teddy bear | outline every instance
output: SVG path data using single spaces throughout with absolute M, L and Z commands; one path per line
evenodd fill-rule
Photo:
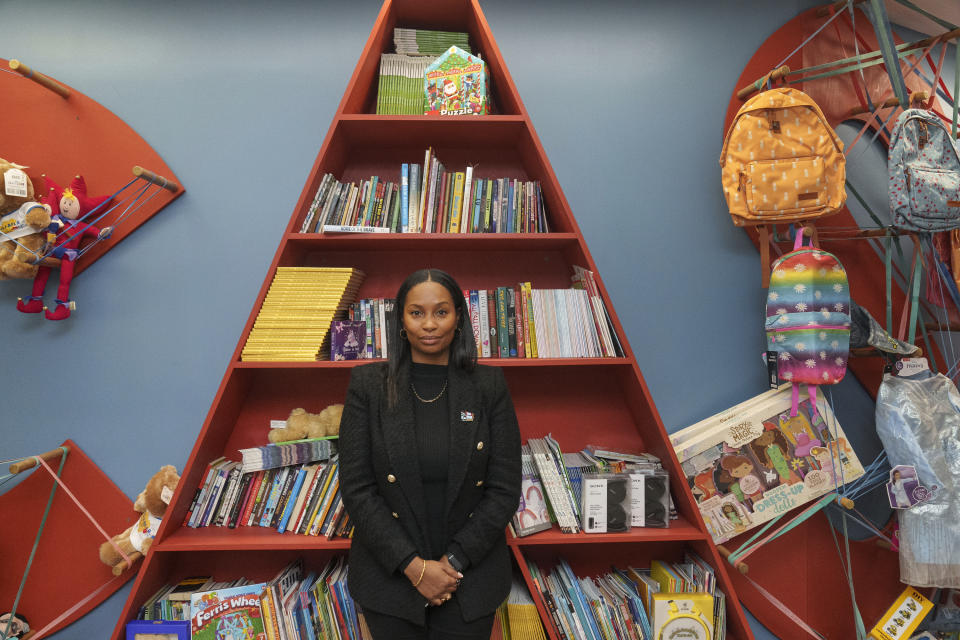
M 318 414 L 312 414 L 299 407 L 292 410 L 286 422 L 286 427 L 270 430 L 268 438 L 271 443 L 278 443 L 309 438 L 315 438 L 338 435 L 343 408 L 343 404 L 334 404 L 325 408 Z
M 31 279 L 38 273 L 39 265 L 33 263 L 43 247 L 45 240 L 45 231 L 51 222 L 51 209 L 47 206 L 35 201 L 36 194 L 32 180 L 23 172 L 24 167 L 0 158 L 0 229 L 6 235 L 0 236 L 0 280 L 11 279 Z M 7 194 L 8 189 L 15 194 Z M 27 192 L 24 196 L 22 188 Z
M 159 470 L 148 482 L 143 492 L 139 494 L 134 504 L 134 510 L 142 514 L 136 523 L 123 532 L 113 537 L 111 542 L 101 544 L 99 551 L 101 561 L 111 566 L 113 575 L 119 575 L 127 568 L 127 564 L 114 545 L 120 548 L 132 562 L 146 555 L 158 530 L 161 520 L 167 509 L 180 478 L 175 468 L 171 465 L 166 465 Z

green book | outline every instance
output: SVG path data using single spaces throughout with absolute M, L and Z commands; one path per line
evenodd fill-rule
M 497 335 L 498 339 L 499 353 L 501 358 L 506 358 L 510 356 L 507 313 L 507 296 L 506 287 L 497 287 L 496 292 Z

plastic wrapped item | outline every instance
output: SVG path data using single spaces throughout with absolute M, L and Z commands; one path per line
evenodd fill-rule
M 631 523 L 631 477 L 626 474 L 583 474 L 582 498 L 583 530 L 587 533 L 621 532 L 629 530 Z
M 899 513 L 901 581 L 914 586 L 955 588 L 960 586 L 960 492 L 960 395 L 950 378 L 924 371 L 912 376 L 898 377 L 886 374 L 878 392 L 876 410 L 876 428 L 892 466 L 911 465 L 916 468 L 920 483 L 932 491 L 929 499 Z

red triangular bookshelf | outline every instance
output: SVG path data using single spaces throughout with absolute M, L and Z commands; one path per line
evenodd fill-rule
M 140 605 L 166 583 L 205 572 L 224 579 L 241 576 L 268 579 L 296 556 L 317 567 L 349 547 L 349 540 L 301 536 L 248 527 L 233 530 L 217 527 L 194 529 L 180 526 L 209 461 L 222 455 L 238 459 L 237 449 L 262 444 L 269 420 L 284 416 L 299 405 L 313 412 L 343 400 L 353 362 L 257 363 L 240 361 L 241 351 L 278 266 L 352 266 L 367 274 L 357 298 L 393 296 L 403 276 L 426 265 L 450 271 L 464 288 L 477 289 L 531 280 L 536 288 L 569 288 L 573 265 L 597 269 L 476 0 L 444 1 L 386 0 L 313 166 L 184 472 L 173 502 L 127 602 L 112 638 L 121 640 L 125 623 L 134 618 Z M 686 548 L 697 552 L 717 569 L 718 585 L 727 595 L 728 638 L 744 640 L 752 636 L 726 571 L 700 517 L 643 378 L 601 280 L 597 283 L 626 353 L 625 357 L 594 359 L 492 359 L 488 363 L 504 367 L 524 439 L 553 433 L 567 452 L 592 444 L 647 450 L 660 457 L 670 472 L 679 517 L 666 529 L 636 529 L 624 534 L 563 534 L 556 529 L 508 541 L 524 578 L 532 585 L 526 558 L 548 565 L 563 556 L 580 575 L 594 574 L 614 564 L 644 567 L 653 559 L 680 560 Z M 340 180 L 360 180 L 375 175 L 398 181 L 401 162 L 418 162 L 427 147 L 433 147 L 448 166 L 476 165 L 479 177 L 507 176 L 540 181 L 552 231 L 546 234 L 373 234 L 335 236 L 298 232 L 324 173 L 331 172 Z M 493 116 L 374 116 L 380 53 L 391 51 L 394 26 L 468 31 L 472 47 L 488 64 L 496 110 Z M 549 613 L 537 602 L 550 637 Z

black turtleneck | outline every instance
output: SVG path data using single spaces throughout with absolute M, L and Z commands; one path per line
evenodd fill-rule
M 449 411 L 449 391 L 447 387 L 447 366 L 414 363 L 411 368 L 412 388 L 407 391 L 412 397 L 415 410 L 416 432 L 415 437 L 419 455 L 418 459 L 428 520 L 428 539 L 430 558 L 437 559 L 444 555 L 450 542 L 445 519 L 445 512 L 449 459 L 450 428 Z

